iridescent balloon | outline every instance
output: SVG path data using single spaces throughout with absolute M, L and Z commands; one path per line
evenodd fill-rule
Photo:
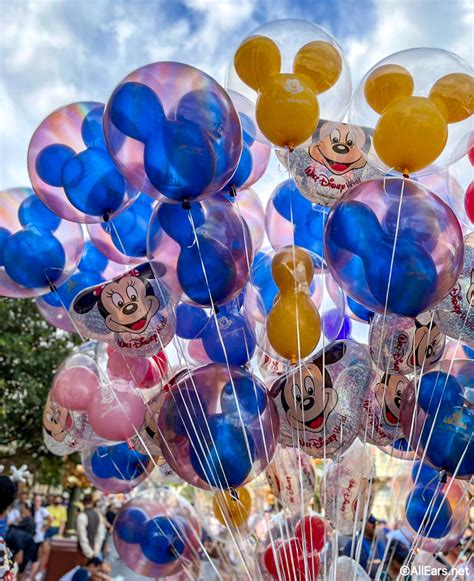
M 189 65 L 172 62 L 151 63 L 134 71 L 119 83 L 108 102 L 104 117 L 104 130 L 109 151 L 117 166 L 128 181 L 138 189 L 158 199 L 165 197 L 170 201 L 178 202 L 204 199 L 215 194 L 227 184 L 236 170 L 242 151 L 242 133 L 239 117 L 229 96 L 217 82 L 205 73 Z
M 386 313 L 414 317 L 438 304 L 450 292 L 461 272 L 464 247 L 460 225 L 451 209 L 435 195 L 409 179 L 387 177 L 366 182 L 355 187 L 333 207 L 327 221 L 324 239 L 325 257 L 330 271 L 345 292 L 366 308 L 382 314 Z
M 157 421 L 158 435 L 163 455 L 175 472 L 188 483 L 201 488 L 234 488 L 246 484 L 264 470 L 273 457 L 279 434 L 279 422 L 276 408 L 265 387 L 257 378 L 243 368 L 218 364 L 212 364 L 189 371 L 185 371 L 170 382 L 169 389 L 164 390 Z
M 327 347 L 310 360 L 293 369 L 287 374 L 276 380 L 271 389 L 271 393 L 275 400 L 280 415 L 281 435 L 281 444 L 290 447 L 300 446 L 309 455 L 319 458 L 325 457 L 335 458 L 348 449 L 357 436 L 362 416 L 364 398 L 371 379 L 372 367 L 367 347 L 352 341 L 337 341 Z
M 105 221 L 119 213 L 132 204 L 139 192 L 128 184 L 115 165 L 106 147 L 102 124 L 104 105 L 96 102 L 79 102 L 62 107 L 50 114 L 38 127 L 32 137 L 28 151 L 28 169 L 31 182 L 35 191 L 41 199 L 55 214 L 69 221 L 90 223 Z
M 259 251 L 263 243 L 265 235 L 265 218 L 263 206 L 261 201 L 254 189 L 248 188 L 237 191 L 237 195 L 233 196 L 227 195 L 227 199 L 232 202 L 239 216 L 244 220 L 248 227 L 252 240 L 254 253 Z
M 474 232 L 464 238 L 465 249 L 464 258 L 464 266 L 460 277 L 457 282 L 448 295 L 437 306 L 435 310 L 435 319 L 440 329 L 450 337 L 474 347 Z
M 83 235 L 80 225 L 70 223 L 53 214 L 29 188 L 14 188 L 0 192 L 0 296 L 28 298 L 49 293 L 53 286 L 58 287 L 72 275 L 79 263 L 83 248 Z
M 193 570 L 193 564 L 199 557 L 201 526 L 196 513 L 191 504 L 171 489 L 164 487 L 154 487 L 144 491 L 124 505 L 114 521 L 113 538 L 115 547 L 121 559 L 128 568 L 146 577 L 166 577 L 178 574 L 184 570 L 190 577 Z
M 440 327 L 435 321 L 432 313 L 424 313 L 415 318 L 402 317 L 394 315 L 384 316 L 377 313 L 372 320 L 369 333 L 369 346 L 372 359 L 377 367 L 387 373 L 406 375 L 422 369 L 427 371 L 439 362 L 443 354 L 446 338 Z

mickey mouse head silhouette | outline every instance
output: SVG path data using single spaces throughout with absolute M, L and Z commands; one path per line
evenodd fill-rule
M 68 200 L 76 209 L 87 215 L 101 218 L 105 221 L 122 206 L 126 195 L 127 185 L 125 180 L 116 167 L 107 150 L 102 128 L 102 119 L 104 106 L 100 105 L 90 110 L 81 123 L 81 138 L 86 148 L 81 151 L 76 151 L 71 147 L 65 144 L 55 143 L 48 145 L 39 151 L 35 161 L 36 172 L 40 179 L 50 186 L 63 189 Z
M 414 96 L 414 79 L 408 70 L 401 66 L 393 64 L 380 66 L 370 73 L 365 82 L 364 89 L 365 98 L 370 107 L 381 115 L 377 123 L 374 134 L 374 147 L 381 160 L 392 169 L 404 174 L 409 174 L 423 169 L 435 161 L 445 148 L 448 136 L 448 124 L 460 122 L 472 115 L 474 108 L 474 81 L 472 76 L 462 73 L 452 73 L 440 78 L 432 87 L 427 97 Z
M 299 49 L 293 60 L 293 71 L 289 73 L 281 73 L 281 55 L 277 44 L 268 37 L 257 35 L 248 38 L 239 46 L 234 58 L 235 70 L 242 81 L 258 93 L 256 108 L 256 119 L 262 133 L 275 145 L 292 149 L 305 142 L 313 133 L 317 125 L 319 117 L 319 108 L 317 96 L 331 88 L 337 82 L 342 70 L 342 59 L 337 49 L 330 43 L 323 41 L 315 41 L 307 43 Z

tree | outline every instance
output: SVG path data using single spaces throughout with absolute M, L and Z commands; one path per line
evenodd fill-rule
M 48 325 L 39 312 L 33 300 L 27 299 L 10 299 L 2 298 L 0 302 L 0 444 L 2 448 L 0 463 L 21 465 L 26 462 L 38 481 L 47 484 L 56 484 L 62 481 L 62 458 L 56 457 L 49 453 L 43 444 L 42 431 L 42 418 L 43 408 L 55 371 L 74 346 L 80 339 Z

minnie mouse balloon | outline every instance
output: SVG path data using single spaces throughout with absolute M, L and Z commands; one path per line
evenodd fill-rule
M 372 359 L 378 368 L 388 373 L 406 375 L 421 369 L 428 370 L 438 363 L 442 356 L 445 346 L 446 336 L 435 322 L 432 313 L 424 313 L 415 318 L 401 317 L 394 315 L 384 316 L 377 313 L 373 318 L 370 326 L 369 337 L 369 346 Z
M 28 170 L 34 190 L 41 199 L 56 215 L 73 222 L 95 222 L 106 221 L 133 203 L 140 190 L 132 189 L 115 165 L 106 147 L 102 124 L 104 105 L 96 102 L 79 102 L 57 109 L 42 122 L 33 135 L 28 150 Z
M 83 248 L 83 234 L 80 226 L 62 220 L 48 209 L 30 188 L 16 188 L 0 192 L 0 296 L 27 298 L 49 293 L 53 287 L 58 287 L 72 275 L 79 263 Z
M 139 357 L 153 355 L 164 348 L 172 339 L 175 329 L 175 321 L 171 299 L 167 288 L 153 273 L 147 262 L 106 283 L 84 290 L 74 300 L 70 309 L 71 316 L 77 327 L 83 335 L 106 342 L 127 355 Z
M 282 445 L 291 447 L 300 446 L 309 455 L 320 458 L 325 457 L 333 458 L 345 451 L 352 443 L 356 437 L 359 429 L 363 401 L 371 378 L 372 368 L 368 351 L 364 346 L 352 341 L 337 341 L 318 354 L 314 358 L 298 367 L 293 368 L 290 373 L 276 380 L 271 389 L 271 393 L 277 404 L 280 417 Z
M 468 344 L 474 348 L 474 232 L 464 238 L 465 246 L 464 264 L 462 273 L 456 284 L 450 292 L 437 306 L 435 310 L 435 319 L 440 329 L 450 337 Z
M 384 373 L 378 369 L 370 387 L 367 391 L 363 406 L 365 411 L 363 415 L 359 431 L 359 437 L 362 441 L 379 446 L 390 445 L 402 435 L 399 419 L 401 400 L 404 390 L 410 381 L 404 375 Z
M 60 456 L 71 454 L 82 450 L 88 447 L 89 443 L 79 437 L 76 430 L 78 417 L 65 407 L 58 405 L 51 397 L 49 393 L 43 412 L 43 440 L 46 447 L 51 453 Z
M 127 180 L 140 190 L 158 199 L 164 196 L 170 201 L 178 202 L 203 199 L 217 193 L 230 179 L 236 170 L 242 151 L 242 133 L 239 118 L 230 98 L 219 84 L 205 73 L 189 65 L 171 62 L 161 62 L 147 65 L 132 72 L 118 85 L 110 98 L 105 112 L 104 129 L 109 151 L 116 164 Z

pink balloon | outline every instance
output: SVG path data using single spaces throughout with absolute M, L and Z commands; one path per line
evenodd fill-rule
M 87 411 L 91 400 L 98 391 L 100 386 L 99 380 L 96 374 L 89 368 L 82 366 L 77 366 L 68 368 L 62 370 L 56 377 L 52 387 L 52 395 L 54 400 L 60 405 L 72 411 Z
M 124 441 L 136 434 L 143 424 L 145 416 L 145 404 L 139 392 L 130 383 L 119 379 L 100 389 L 94 396 L 90 403 L 88 412 L 90 425 L 97 434 L 105 439 L 112 441 Z
M 133 383 L 137 387 L 143 389 L 154 387 L 160 384 L 162 379 L 166 372 L 167 366 L 166 356 L 163 352 L 159 352 L 156 356 L 150 357 L 130 357 L 125 355 L 120 351 L 111 349 L 107 363 L 107 371 L 111 379 L 121 379 Z

